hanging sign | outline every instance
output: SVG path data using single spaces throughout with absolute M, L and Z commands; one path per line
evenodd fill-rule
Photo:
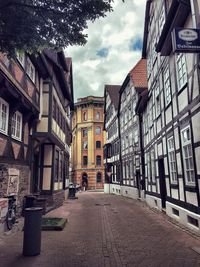
M 182 28 L 175 28 L 172 32 L 172 40 L 173 52 L 196 53 L 199 53 L 200 51 L 200 29 Z

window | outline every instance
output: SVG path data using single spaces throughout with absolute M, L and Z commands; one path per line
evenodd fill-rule
M 165 99 L 165 105 L 167 106 L 171 101 L 171 92 L 170 79 L 170 75 L 169 68 L 167 67 L 164 72 L 164 83 Z
M 25 56 L 24 52 L 17 52 L 16 55 L 17 59 L 22 66 L 24 67 L 25 63 L 24 65 L 25 61 Z
M 88 157 L 87 156 L 83 156 L 83 164 L 85 167 L 88 163 Z
M 100 149 L 101 147 L 101 141 L 96 141 L 96 149 Z
M 96 112 L 96 120 L 98 120 L 99 122 L 100 118 L 100 112 Z
M 59 152 L 57 149 L 55 152 L 55 170 L 54 181 L 57 182 L 58 182 L 59 170 Z
M 9 111 L 9 104 L 1 98 L 0 99 L 0 132 L 7 134 L 8 129 L 8 125 Z
M 186 63 L 185 54 L 181 53 L 180 53 L 178 54 L 177 55 L 176 62 L 177 76 L 178 90 L 180 90 L 187 82 L 187 76 Z
M 159 17 L 159 28 L 160 34 L 161 34 L 165 21 L 165 6 L 162 2 L 162 4 Z
M 18 112 L 15 112 L 12 118 L 12 127 L 11 129 L 12 137 L 17 139 L 20 140 L 21 140 L 22 124 L 22 114 L 17 111 Z
M 182 145 L 183 156 L 184 164 L 185 175 L 186 183 L 190 184 L 194 184 L 195 180 L 194 162 L 193 159 L 192 150 L 191 135 L 191 131 L 189 126 L 181 131 Z
M 160 115 L 161 111 L 161 103 L 160 96 L 159 94 L 156 98 L 156 117 L 158 117 Z
M 174 146 L 174 138 L 172 137 L 171 136 L 168 140 L 168 155 L 169 163 L 170 175 L 171 181 L 172 183 L 176 183 L 177 181 L 176 163 L 176 158 Z
M 87 112 L 83 112 L 83 120 L 86 121 L 87 121 Z
M 88 131 L 87 133 L 87 129 L 83 129 L 82 131 L 82 135 L 83 137 L 87 137 Z
M 101 156 L 97 155 L 99 156 L 96 156 L 96 165 L 101 166 Z
M 99 172 L 98 171 L 96 178 L 97 183 L 101 183 L 102 181 L 102 174 Z
M 155 167 L 155 154 L 153 149 L 151 152 L 151 176 L 152 174 L 151 178 L 152 176 L 152 181 L 155 182 L 155 174 L 156 176 L 155 170 L 156 172 Z
M 101 133 L 101 127 L 97 126 L 96 129 L 96 135 L 100 135 Z
M 83 149 L 86 150 L 88 149 L 88 141 L 83 141 Z
M 27 59 L 27 63 L 26 70 L 27 74 L 34 83 L 35 81 L 35 68 L 30 59 L 28 57 Z

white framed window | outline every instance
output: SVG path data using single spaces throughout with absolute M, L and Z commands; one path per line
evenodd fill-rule
M 155 174 L 156 176 L 155 169 L 155 153 L 153 149 L 151 152 L 151 174 L 152 182 L 155 182 Z
M 3 134 L 7 134 L 8 130 L 8 126 L 9 112 L 9 105 L 4 99 L 0 98 L 0 132 L 5 133 Z
M 12 137 L 20 141 L 21 141 L 22 125 L 22 114 L 20 112 L 16 111 L 13 116 L 12 118 L 12 122 L 11 126 L 12 124 L 11 131 Z
M 24 52 L 17 52 L 16 55 L 17 59 L 22 66 L 24 67 L 25 65 L 25 56 Z
M 193 185 L 194 185 L 195 181 L 195 176 L 194 163 L 192 151 L 191 132 L 190 128 L 188 125 L 187 127 L 181 130 L 182 149 L 183 155 L 184 166 L 184 170 L 185 176 L 186 184 Z
M 171 182 L 173 183 L 177 183 L 177 178 L 176 161 L 176 157 L 174 144 L 174 140 L 173 136 L 169 138 L 168 138 L 167 142 L 168 148 L 168 156 L 169 164 L 170 174 Z
M 161 113 L 161 101 L 160 96 L 159 94 L 156 98 L 156 117 L 158 117 Z
M 35 68 L 30 59 L 28 57 L 27 59 L 26 72 L 27 74 L 34 83 L 35 83 Z
M 176 60 L 176 68 L 177 78 L 178 90 L 180 90 L 187 82 L 187 74 L 186 61 L 185 54 L 181 53 L 179 53 L 178 55 L 177 53 Z
M 161 6 L 159 18 L 158 25 L 159 23 L 159 28 L 158 26 L 159 30 L 160 35 L 161 34 L 163 27 L 165 23 L 165 6 L 163 2 L 161 5 Z
M 164 84 L 165 100 L 165 105 L 167 106 L 171 101 L 171 89 L 170 80 L 170 76 L 169 67 L 167 67 L 164 71 Z

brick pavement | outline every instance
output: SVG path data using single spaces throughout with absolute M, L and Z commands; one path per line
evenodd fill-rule
M 30 257 L 22 257 L 22 252 L 23 234 L 20 230 L 0 238 L 0 267 L 59 267 L 195 267 L 200 266 L 200 255 L 191 249 L 194 247 L 200 247 L 200 239 L 193 237 L 175 225 L 171 224 L 162 214 L 156 214 L 141 202 L 116 196 L 92 192 L 83 192 L 78 194 L 78 200 L 67 200 L 62 207 L 49 213 L 48 216 L 52 216 L 67 217 L 69 221 L 64 230 L 60 232 L 52 231 L 42 232 L 42 248 L 40 256 Z

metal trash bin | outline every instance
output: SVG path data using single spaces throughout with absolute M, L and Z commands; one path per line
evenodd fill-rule
M 23 217 L 24 215 L 26 207 L 27 208 L 34 207 L 35 202 L 36 200 L 36 196 L 31 195 L 28 195 L 24 196 L 23 202 L 22 215 Z
M 75 186 L 71 186 L 70 188 L 69 186 L 69 191 L 68 198 L 73 198 L 71 199 L 76 198 L 76 187 Z
M 29 208 L 26 208 L 25 211 L 24 231 L 23 248 L 23 255 L 26 256 L 35 256 L 40 254 L 41 248 L 41 232 L 42 216 L 43 208 L 41 207 L 33 207 Z

